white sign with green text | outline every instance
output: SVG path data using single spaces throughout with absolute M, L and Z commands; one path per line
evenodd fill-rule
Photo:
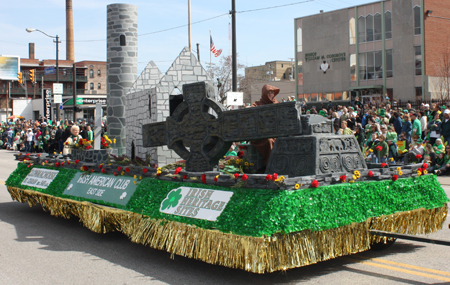
M 49 185 L 52 182 L 59 172 L 60 171 L 37 168 L 33 168 L 31 171 L 23 181 L 21 185 L 25 185 L 39 188 L 44 189 L 46 189 Z
M 186 187 L 178 187 L 180 188 L 171 190 L 163 201 L 160 206 L 160 212 L 167 214 L 171 214 L 181 216 L 212 221 L 216 221 L 226 206 L 234 192 Z

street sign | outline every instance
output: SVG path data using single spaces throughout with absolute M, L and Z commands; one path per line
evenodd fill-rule
M 49 121 L 51 118 L 52 94 L 51 89 L 45 89 L 41 90 L 43 91 L 43 117 L 48 119 Z
M 54 103 L 57 104 L 62 103 L 62 95 L 56 94 L 54 94 Z
M 46 67 L 44 70 L 44 75 L 55 74 L 55 67 L 51 66 L 53 67 Z
M 62 95 L 63 93 L 63 84 L 61 83 L 53 83 L 53 94 L 57 94 Z
M 59 105 L 59 110 L 63 110 L 63 104 L 62 101 Z

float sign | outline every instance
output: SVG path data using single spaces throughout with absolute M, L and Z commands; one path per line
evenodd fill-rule
M 52 182 L 59 172 L 59 171 L 44 169 L 37 168 L 33 168 L 31 171 L 23 181 L 22 184 L 23 185 L 35 187 L 43 189 L 46 189 L 51 182 Z
M 233 194 L 233 192 L 187 187 L 180 187 L 177 189 L 171 190 L 163 201 L 160 206 L 160 212 L 167 214 L 171 214 L 181 216 L 212 221 L 216 221 L 226 206 Z
M 136 186 L 133 181 L 136 181 L 131 177 L 106 175 L 81 173 L 77 173 L 65 190 L 63 194 L 68 195 L 107 202 L 125 206 L 128 202 L 136 189 Z

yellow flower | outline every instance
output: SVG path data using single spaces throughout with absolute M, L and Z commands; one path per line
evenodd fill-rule
M 423 170 L 423 174 L 427 174 L 429 172 L 427 170 Z
M 122 170 L 121 175 L 124 175 L 126 173 L 123 171 Z
M 139 176 L 139 180 L 142 180 L 142 176 Z
M 133 178 L 136 179 L 137 179 L 137 175 L 134 175 Z
M 403 172 L 402 171 L 398 171 L 398 175 L 401 175 L 399 176 L 403 175 Z
M 249 163 L 247 162 L 245 162 L 245 166 L 249 166 Z
M 353 180 L 357 180 L 357 179 L 356 175 L 354 175 L 352 176 Z
M 133 180 L 134 184 L 136 185 L 137 184 L 135 180 Z
M 354 174 L 359 175 L 360 175 L 360 173 L 357 169 L 356 171 L 355 169 Z
M 421 176 L 422 174 L 422 172 L 421 171 L 417 171 L 418 176 Z
M 356 181 L 352 180 L 347 181 L 350 183 L 354 183 Z
M 43 167 L 45 164 L 43 161 L 42 163 Z
M 80 145 L 78 143 L 74 146 L 78 147 Z
M 254 163 L 250 163 L 250 166 L 254 166 Z
M 285 180 L 285 177 L 284 176 L 280 176 L 279 178 L 281 181 Z
M 394 160 L 394 158 L 390 158 L 390 161 L 393 162 Z
M 374 151 L 372 149 L 368 149 L 370 150 L 368 151 L 372 153 Z
M 80 170 L 84 171 L 82 170 L 84 170 L 83 167 L 84 166 L 80 167 Z
M 216 175 L 215 178 L 218 179 L 219 177 L 219 175 Z
M 159 170 L 157 170 L 157 174 L 161 174 L 161 171 Z
M 159 167 L 158 166 L 157 171 L 161 172 L 161 167 Z
M 397 167 L 396 169 L 397 171 L 401 171 L 401 167 Z
M 297 191 L 300 187 L 300 185 L 299 184 L 295 184 L 295 187 L 294 187 Z
M 114 137 L 114 145 L 116 143 L 116 139 Z

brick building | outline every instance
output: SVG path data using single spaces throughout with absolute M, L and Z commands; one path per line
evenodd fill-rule
M 406 101 L 441 99 L 450 78 L 450 54 L 449 47 L 450 39 L 448 35 L 450 30 L 450 1 L 440 0 L 386 0 L 295 19 L 296 38 L 295 43 L 298 80 L 296 86 L 298 98 L 309 102 L 322 101 L 349 101 L 358 95 L 364 100 L 384 99 L 386 93 L 391 99 Z

